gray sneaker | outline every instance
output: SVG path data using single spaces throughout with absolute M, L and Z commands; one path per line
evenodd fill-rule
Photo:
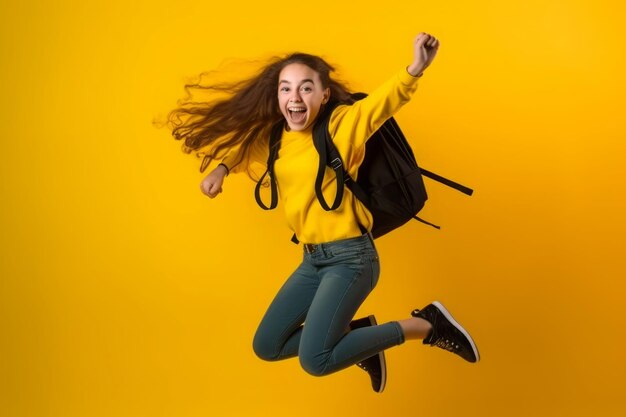
M 416 309 L 410 314 L 414 317 L 418 317 L 430 322 L 433 328 L 426 338 L 423 340 L 423 344 L 427 344 L 447 350 L 458 355 L 468 361 L 474 363 L 480 361 L 480 356 L 477 347 L 469 333 L 458 323 L 441 303 L 436 301 L 420 310 Z
M 370 377 L 373 390 L 378 393 L 383 392 L 386 382 L 386 365 L 384 351 L 380 351 L 379 353 L 364 360 L 356 364 L 359 367 L 367 372 Z M 378 325 L 374 316 L 375 315 L 370 315 L 370 316 L 355 320 L 350 323 L 350 331 L 359 328 Z

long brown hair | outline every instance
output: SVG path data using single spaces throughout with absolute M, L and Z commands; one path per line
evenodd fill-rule
M 233 167 L 243 162 L 248 166 L 250 148 L 253 143 L 261 140 L 267 147 L 272 126 L 285 119 L 279 108 L 277 95 L 279 74 L 284 67 L 295 62 L 306 65 L 317 72 L 324 88 L 330 88 L 330 99 L 345 104 L 353 102 L 347 89 L 342 82 L 331 79 L 330 74 L 335 69 L 319 56 L 296 52 L 283 57 L 274 57 L 256 76 L 237 82 L 203 85 L 199 82 L 184 85 L 189 96 L 178 102 L 179 106 L 168 114 L 166 123 L 172 130 L 172 136 L 177 140 L 184 140 L 182 150 L 186 153 L 196 152 L 199 157 L 204 157 L 199 171 L 203 172 L 212 160 L 223 158 L 228 151 L 237 149 L 237 157 Z M 192 89 L 197 89 L 226 94 L 226 98 L 215 99 L 207 102 L 194 102 Z M 249 169 L 248 174 L 252 177 Z

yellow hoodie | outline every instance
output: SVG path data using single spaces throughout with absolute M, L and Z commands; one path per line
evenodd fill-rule
M 312 126 L 304 131 L 283 131 L 279 153 L 275 165 L 275 176 L 279 191 L 280 201 L 284 209 L 288 225 L 302 243 L 321 243 L 358 236 L 362 234 L 359 228 L 359 223 L 369 231 L 372 227 L 372 218 L 370 213 L 358 199 L 346 188 L 342 203 L 336 211 L 325 211 L 320 205 L 315 193 L 315 183 L 319 162 L 319 156 L 313 144 Z M 365 98 L 351 105 L 340 105 L 333 111 L 329 123 L 329 131 L 351 177 L 356 181 L 358 169 L 364 158 L 366 142 L 379 127 L 408 101 L 417 88 L 418 77 L 411 76 L 406 69 L 402 69 Z M 331 205 L 336 193 L 336 179 L 333 170 L 327 168 L 322 187 L 326 201 Z M 269 150 L 257 147 L 251 147 L 250 160 L 266 164 Z M 223 162 L 228 168 L 236 156 L 228 154 Z M 240 163 L 230 172 L 241 172 L 246 168 Z

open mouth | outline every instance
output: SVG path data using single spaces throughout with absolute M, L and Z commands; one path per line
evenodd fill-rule
M 302 107 L 289 107 L 288 110 L 291 120 L 296 123 L 301 123 L 305 121 L 306 117 L 306 112 L 307 112 L 306 108 Z

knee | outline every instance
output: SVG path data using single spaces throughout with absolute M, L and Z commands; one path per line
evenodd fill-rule
M 264 337 L 262 333 L 257 331 L 253 340 L 253 349 L 255 354 L 261 359 L 267 361 L 274 361 L 278 359 L 279 353 L 274 343 L 266 337 Z
M 323 376 L 327 374 L 326 369 L 325 363 L 318 358 L 314 356 L 308 355 L 300 355 L 299 359 L 301 367 L 309 374 L 315 376 Z

